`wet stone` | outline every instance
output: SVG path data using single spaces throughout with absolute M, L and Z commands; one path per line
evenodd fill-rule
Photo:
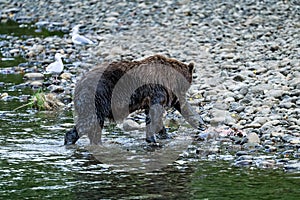
M 249 155 L 243 155 L 239 156 L 236 160 L 236 161 L 247 160 L 252 160 L 253 158 L 253 156 Z
M 43 86 L 43 83 L 40 81 L 34 81 L 30 82 L 30 87 L 33 89 L 37 89 Z
M 288 163 L 285 165 L 284 166 L 285 169 L 288 170 L 294 170 L 299 171 L 300 169 L 300 162 L 296 162 L 298 163 Z
M 24 79 L 31 80 L 43 80 L 44 78 L 44 74 L 40 73 L 27 73 L 24 75 Z
M 273 152 L 277 151 L 277 147 L 269 145 L 266 145 L 265 148 L 266 148 L 265 151 L 268 152 Z
M 236 156 L 241 156 L 250 154 L 246 151 L 238 151 L 236 154 Z
M 202 140 L 200 141 L 205 140 L 216 139 L 218 136 L 219 135 L 215 132 L 207 132 L 203 133 L 200 133 L 198 134 L 196 139 L 198 140 Z
M 51 93 L 60 93 L 64 92 L 65 88 L 62 86 L 57 85 L 59 86 L 56 85 L 51 85 L 47 88 L 49 89 Z
M 243 82 L 245 79 L 246 78 L 241 75 L 235 75 L 237 76 L 233 77 L 233 80 L 239 82 Z
M 233 164 L 236 166 L 248 166 L 252 165 L 253 161 L 254 160 L 239 160 L 241 161 L 237 161 Z
M 261 168 L 274 168 L 275 164 L 275 162 L 274 161 L 270 161 L 258 160 L 260 161 L 255 161 L 256 165 L 257 166 Z
M 235 158 L 231 155 L 220 155 L 220 159 L 222 160 L 229 161 L 234 159 Z
M 289 142 L 289 143 L 294 144 L 300 144 L 300 138 L 292 138 Z

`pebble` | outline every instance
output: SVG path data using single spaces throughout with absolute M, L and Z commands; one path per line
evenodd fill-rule
M 264 151 L 269 152 L 273 152 L 277 151 L 277 147 L 270 145 L 265 145 L 266 150 Z
M 274 137 L 280 137 L 284 136 L 284 133 L 274 131 L 274 132 L 271 133 L 271 136 Z
M 199 133 L 197 136 L 197 140 L 205 140 L 216 139 L 218 137 L 218 133 L 214 132 L 206 132 L 204 133 Z
M 234 159 L 234 156 L 230 155 L 220 155 L 220 158 L 221 160 L 230 161 Z
M 65 72 L 61 74 L 60 77 L 61 78 L 65 80 L 70 80 L 72 76 L 72 74 L 70 73 Z
M 289 143 L 294 144 L 300 144 L 300 138 L 294 138 L 290 140 Z
M 61 93 L 65 91 L 65 88 L 62 86 L 52 85 L 47 88 L 49 89 L 51 93 Z
M 40 81 L 33 81 L 31 82 L 30 83 L 30 87 L 33 89 L 37 89 L 42 87 L 43 85 L 44 84 Z

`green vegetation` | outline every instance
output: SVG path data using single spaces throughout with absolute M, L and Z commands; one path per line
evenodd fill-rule
M 45 93 L 40 90 L 39 91 L 35 93 L 31 99 L 30 104 L 30 105 L 34 110 L 34 108 L 38 110 L 44 110 L 45 108 L 46 100 Z
M 41 89 L 32 95 L 32 98 L 30 98 L 29 103 L 26 104 L 19 107 L 13 110 L 15 111 L 22 108 L 26 107 L 30 107 L 31 109 L 35 109 L 40 111 L 43 110 L 54 110 L 64 105 L 64 104 L 57 99 L 55 95 L 51 93 L 48 94 L 44 93 Z

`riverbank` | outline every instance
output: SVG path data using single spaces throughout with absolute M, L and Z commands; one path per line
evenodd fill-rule
M 196 75 L 188 96 L 193 105 L 203 105 L 203 115 L 212 127 L 207 133 L 199 136 L 199 139 L 215 146 L 199 147 L 198 152 L 208 151 L 210 157 L 232 160 L 235 165 L 260 165 L 271 168 L 282 167 L 299 171 L 300 139 L 300 35 L 299 31 L 300 5 L 295 1 L 277 1 L 264 3 L 253 1 L 240 1 L 229 3 L 222 3 L 222 1 L 170 1 L 150 3 L 141 1 L 128 2 L 118 1 L 89 1 L 79 2 L 74 0 L 62 1 L 0 1 L 1 22 L 11 19 L 20 23 L 30 23 L 38 30 L 43 27 L 48 30 L 62 32 L 64 36 L 28 37 L 21 38 L 13 35 L 3 35 L 0 45 L 2 58 L 21 56 L 28 60 L 28 65 L 20 66 L 25 73 L 34 72 L 42 73 L 47 65 L 52 62 L 56 51 L 66 55 L 65 62 L 67 76 L 61 83 L 59 90 L 65 91 L 60 99 L 67 105 L 72 106 L 71 97 L 76 79 L 83 73 L 99 63 L 124 59 L 138 59 L 158 53 L 186 62 L 194 62 L 196 66 Z M 70 30 L 77 24 L 85 25 L 80 29 L 80 33 L 98 43 L 94 46 L 76 46 L 71 42 Z M 227 141 L 229 148 L 236 148 L 234 155 L 227 157 L 220 156 L 217 152 L 225 150 L 221 146 Z M 251 143 L 236 135 L 238 131 L 253 136 Z M 209 132 L 219 133 L 217 141 L 209 138 Z

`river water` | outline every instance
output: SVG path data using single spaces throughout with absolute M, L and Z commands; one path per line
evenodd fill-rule
M 228 161 L 211 159 L 204 156 L 198 156 L 178 159 L 161 168 L 151 171 L 131 171 L 115 169 L 95 158 L 93 154 L 87 150 L 88 142 L 85 138 L 76 145 L 67 147 L 63 145 L 63 138 L 66 131 L 73 122 L 72 111 L 68 110 L 55 112 L 37 111 L 29 107 L 14 111 L 14 109 L 26 103 L 26 99 L 35 92 L 23 85 L 24 81 L 22 73 L 10 73 L 8 67 L 15 67 L 21 62 L 27 62 L 20 58 L 2 59 L 1 63 L 0 86 L 0 94 L 8 93 L 9 99 L 0 99 L 0 199 L 299 199 L 300 193 L 300 175 L 298 171 L 288 172 L 278 169 L 263 169 L 252 167 L 235 167 Z

